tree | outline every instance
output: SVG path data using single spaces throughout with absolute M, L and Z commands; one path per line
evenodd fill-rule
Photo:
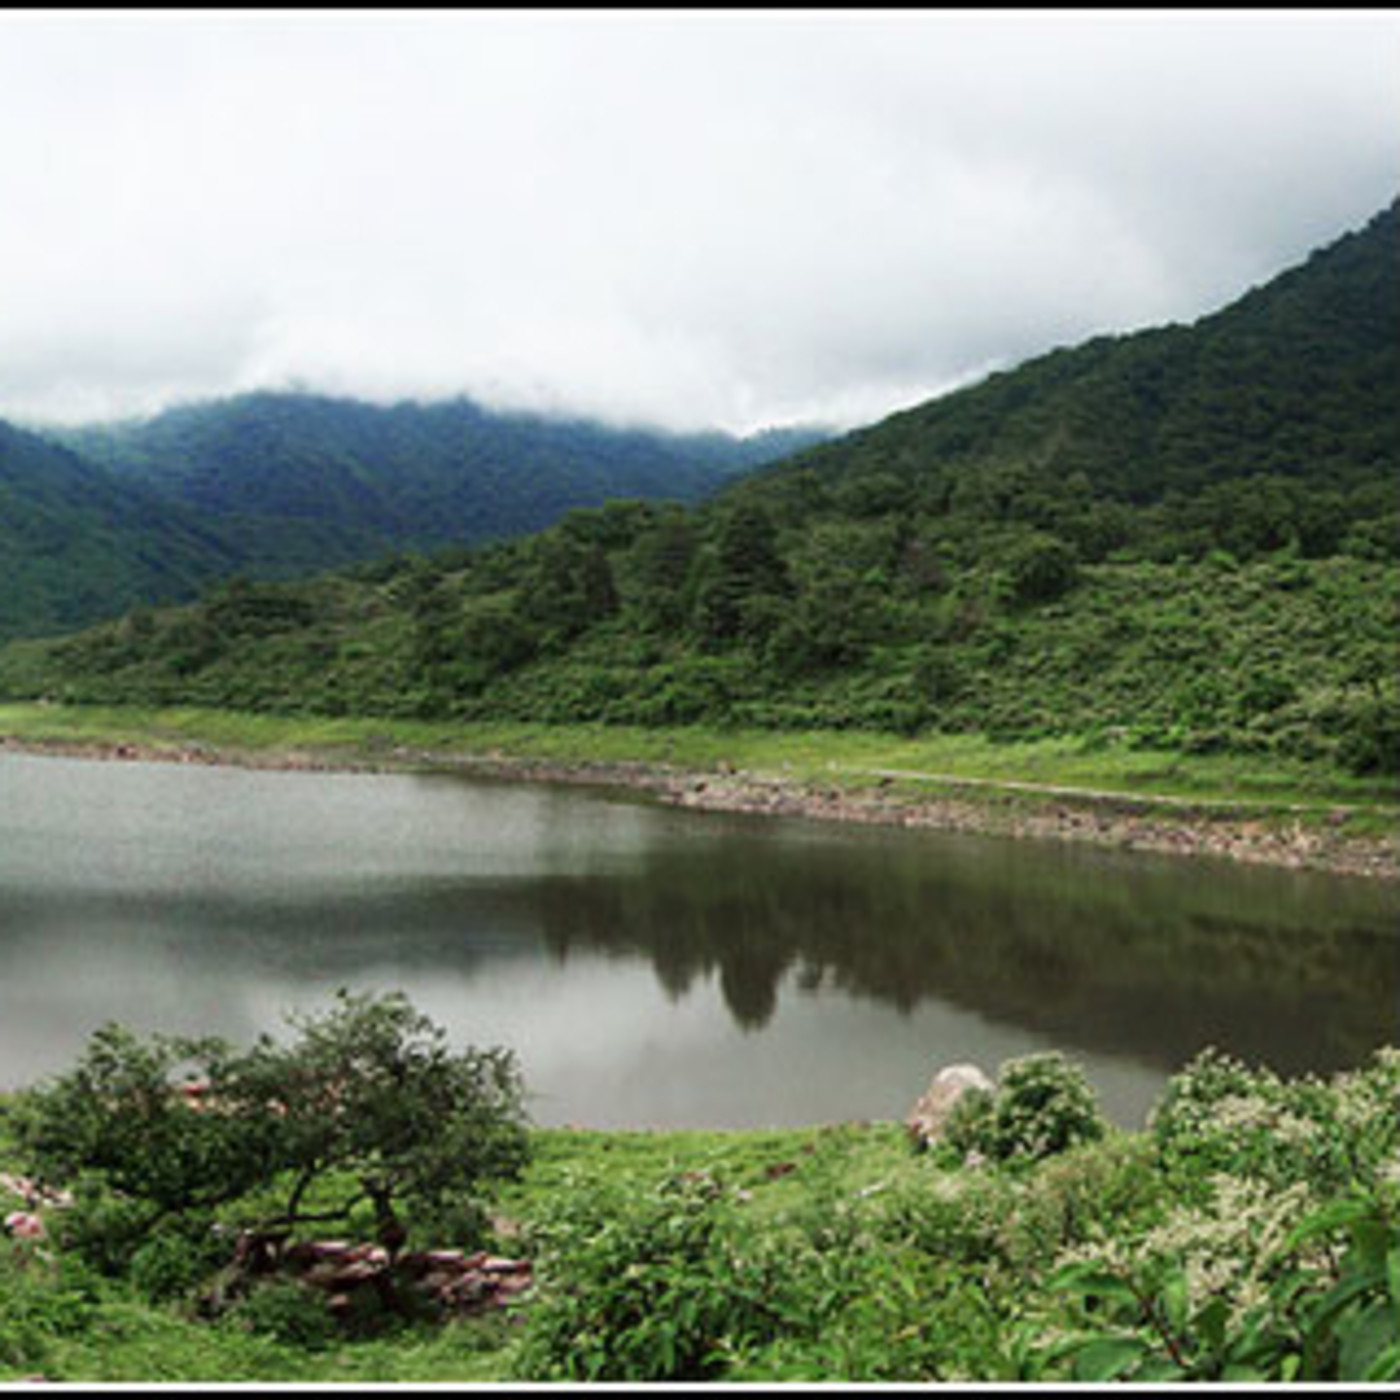
M 697 548 L 696 532 L 689 518 L 677 511 L 666 515 L 636 541 L 632 549 L 632 570 L 637 589 L 637 609 L 645 625 L 659 630 L 678 627 L 685 619 L 688 599 L 686 590 Z
M 742 501 L 723 516 L 716 532 L 713 550 L 705 557 L 706 569 L 696 602 L 698 628 L 703 638 L 719 642 L 763 634 L 776 619 L 768 602 L 788 596 L 792 587 L 786 566 L 778 551 L 776 527 L 770 514 L 762 505 Z
M 40 1178 L 60 1182 L 86 1173 L 143 1213 L 137 1238 L 173 1215 L 210 1209 L 271 1187 L 278 1208 L 259 1217 L 257 1230 L 287 1232 L 304 1222 L 347 1218 L 364 1203 L 373 1210 L 379 1239 L 393 1256 L 407 1238 L 404 1211 L 428 1225 L 481 1219 L 476 1194 L 485 1183 L 519 1173 L 528 1151 L 522 1087 L 511 1054 L 504 1049 L 449 1051 L 443 1032 L 396 993 L 377 997 L 340 991 L 333 1007 L 321 1016 L 290 1018 L 300 1037 L 288 1046 L 264 1036 L 243 1054 L 218 1038 L 139 1037 L 119 1026 L 99 1030 L 76 1069 L 30 1095 L 19 1123 L 20 1142 Z M 329 1206 L 306 1207 L 311 1188 L 334 1173 L 354 1183 Z
M 301 1039 L 286 1048 L 263 1036 L 249 1055 L 236 1063 L 228 1087 L 229 1101 L 249 1112 L 271 1108 L 278 1117 L 283 1158 L 291 1177 L 286 1215 L 292 1224 L 310 1186 L 332 1169 L 355 1176 L 362 1193 L 345 1207 L 366 1200 L 373 1206 L 382 1242 L 392 1247 L 401 1242 L 405 1227 L 398 1214 L 403 1203 L 434 1214 L 471 1203 L 478 1182 L 515 1175 L 527 1159 L 522 1087 L 510 1053 L 502 1049 L 449 1051 L 444 1032 L 412 1007 L 402 995 L 352 995 L 342 990 L 333 1009 L 319 1018 L 293 1018 Z
M 154 1036 L 144 1041 L 124 1027 L 110 1023 L 95 1032 L 77 1068 L 27 1096 L 18 1109 L 19 1138 L 37 1178 L 61 1184 L 89 1172 L 119 1195 L 141 1203 L 147 1229 L 169 1216 L 219 1205 L 246 1194 L 278 1168 L 277 1122 L 264 1110 L 247 1120 L 237 1108 L 218 1113 L 199 1112 L 192 1086 L 227 1081 L 232 1057 L 232 1047 L 218 1038 Z M 176 1082 L 180 1069 L 186 1090 Z
M 597 622 L 617 613 L 618 597 L 607 555 L 599 545 L 582 543 L 572 533 L 560 530 L 538 536 L 532 543 L 532 557 L 526 569 L 519 597 L 522 614 L 539 633 L 542 650 L 563 646 Z
M 1033 603 L 1050 601 L 1061 596 L 1073 587 L 1078 577 L 1078 559 L 1073 547 L 1053 535 L 1036 531 L 1011 551 L 1007 563 L 1012 592 L 1018 603 Z

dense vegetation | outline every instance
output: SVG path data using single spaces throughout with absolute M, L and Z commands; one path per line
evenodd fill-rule
M 1006 1063 L 994 1088 L 965 1095 L 930 1148 L 920 1153 L 896 1124 L 853 1124 L 777 1132 L 656 1134 L 532 1131 L 521 1154 L 512 1093 L 488 1094 L 402 1002 L 342 1003 L 290 1048 L 219 1049 L 217 1094 L 195 1103 L 179 1082 L 176 1043 L 107 1028 L 74 1071 L 13 1097 L 0 1120 L 0 1168 L 32 1174 L 0 1180 L 0 1192 L 40 1189 L 45 1234 L 16 1225 L 0 1246 L 0 1379 L 39 1375 L 56 1380 L 848 1380 L 852 1381 L 1393 1380 L 1400 1376 L 1400 1050 L 1380 1050 L 1368 1065 L 1331 1077 L 1287 1080 L 1206 1049 L 1171 1080 L 1143 1132 L 1106 1124 L 1078 1067 L 1053 1053 Z M 506 1243 L 535 1262 L 535 1286 L 497 1313 L 453 1318 L 402 1306 L 405 1294 L 389 1285 L 336 1312 L 307 1276 L 280 1269 L 329 1217 L 342 1218 L 351 1239 L 379 1230 L 395 1260 L 405 1232 L 441 1246 Z M 406 1154 L 405 1126 L 443 1192 L 405 1195 L 404 1231 L 389 1235 L 364 1190 Z M 250 1236 L 267 1242 L 270 1211 L 279 1232 L 262 1268 L 239 1268 Z M 434 1207 L 491 1192 L 491 1217 Z M 319 1092 L 322 1123 L 289 1092 L 300 1077 Z M 467 1115 L 420 1113 L 446 1093 Z M 383 1076 L 397 1064 L 406 1089 L 396 1104 Z M 135 1238 L 126 1227 L 156 1207 L 161 1218 Z M 304 1207 L 294 1222 L 282 1207 L 290 1193 Z M 451 1174 L 457 1149 L 467 1149 L 469 1169 Z M 272 1171 L 255 1185 L 249 1164 Z M 73 1114 L 79 1131 L 54 1133 Z
M 146 601 L 194 596 L 201 585 L 238 567 L 240 558 L 230 543 L 193 512 L 169 503 L 144 488 L 128 488 L 72 452 L 0 422 L 0 637 L 67 631 Z
M 232 581 L 183 611 L 142 612 L 72 639 L 0 652 L 0 694 L 84 702 L 186 703 L 283 712 L 674 725 L 691 723 L 982 733 L 1002 739 L 1071 734 L 1095 742 L 1298 758 L 1361 773 L 1400 773 L 1400 704 L 1393 661 L 1400 597 L 1400 418 L 1400 288 L 1395 205 L 1367 226 L 1198 324 L 1097 341 L 1040 360 L 754 474 L 699 508 L 633 501 L 574 511 L 552 529 L 518 541 L 380 561 L 299 585 Z
M 815 447 L 753 483 L 747 494 L 765 501 L 781 518 L 915 516 L 940 548 L 975 556 L 1001 525 L 1048 532 L 1091 563 L 1123 552 L 1149 559 L 1200 558 L 1219 548 L 1245 560 L 1293 546 L 1307 558 L 1342 553 L 1390 559 L 1400 556 L 1400 502 L 1396 479 L 1400 437 L 1400 201 L 1369 223 L 1197 323 L 1099 339 L 1040 357 L 967 391 L 928 403 L 829 445 Z
M 612 496 L 696 500 L 728 477 L 807 445 L 822 436 L 809 430 L 772 431 L 741 440 L 721 433 L 684 434 L 485 409 L 467 399 L 382 406 L 303 393 L 257 392 L 219 401 L 175 407 L 149 420 L 91 426 L 57 434 L 76 450 L 119 476 L 198 508 L 212 517 L 296 519 L 363 533 L 379 542 L 403 546 L 475 541 L 526 533 L 551 523 L 572 507 L 598 504 Z
M 466 401 L 385 407 L 303 394 L 262 393 L 176 408 L 148 420 L 33 434 L 0 424 L 0 552 L 7 584 L 0 600 L 0 638 L 63 632 L 142 604 L 193 598 L 204 583 L 240 572 L 259 579 L 302 576 L 402 549 L 492 539 L 544 528 L 572 508 L 628 496 L 695 500 L 746 469 L 811 442 L 818 434 L 793 430 L 738 439 L 718 433 L 685 435 L 489 411 Z

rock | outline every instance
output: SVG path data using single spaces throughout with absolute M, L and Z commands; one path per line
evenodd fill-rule
M 490 1256 L 480 1262 L 479 1268 L 483 1273 L 492 1274 L 511 1274 L 527 1271 L 531 1268 L 530 1261 L 524 1260 Z
M 519 1274 L 499 1277 L 497 1281 L 497 1292 L 501 1295 L 508 1296 L 523 1292 L 532 1287 L 533 1283 L 532 1273 L 525 1272 Z
M 521 1237 L 523 1230 L 521 1223 L 507 1216 L 493 1213 L 489 1217 L 489 1222 L 493 1234 L 500 1239 L 509 1239 Z
M 46 1237 L 47 1232 L 42 1220 L 37 1214 L 23 1211 L 13 1211 L 6 1215 L 3 1221 L 5 1232 L 13 1238 L 21 1240 L 39 1240 Z
M 957 1101 L 967 1092 L 974 1089 L 990 1093 L 996 1087 L 979 1067 L 969 1064 L 956 1064 L 940 1070 L 933 1079 L 928 1089 L 914 1105 L 905 1121 L 907 1131 L 916 1148 L 926 1148 L 938 1140 Z
M 0 1172 L 0 1190 L 18 1196 L 32 1209 L 40 1206 L 61 1207 L 71 1206 L 73 1202 L 72 1193 L 66 1190 L 46 1188 L 27 1177 Z

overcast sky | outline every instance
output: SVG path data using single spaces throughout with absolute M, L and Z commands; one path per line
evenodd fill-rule
M 593 12 L 15 13 L 0 16 L 0 415 L 75 420 L 151 410 L 171 401 L 288 384 L 379 399 L 449 395 L 680 427 L 865 422 L 1040 351 L 1100 332 L 1196 318 L 1367 219 L 1400 192 L 1400 13 L 1363 11 L 1093 12 Z

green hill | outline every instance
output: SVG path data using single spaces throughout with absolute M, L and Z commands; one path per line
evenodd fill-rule
M 820 434 L 808 431 L 775 432 L 742 439 L 718 433 L 681 435 L 650 429 L 615 428 L 593 422 L 487 410 L 464 398 L 429 404 L 403 402 L 388 407 L 312 394 L 262 392 L 174 408 L 149 420 L 87 427 L 57 434 L 70 446 L 118 475 L 219 520 L 314 522 L 360 536 L 380 551 L 503 538 L 544 528 L 570 509 L 624 497 L 696 500 L 746 469 L 812 443 Z
M 0 421 L 0 605 L 0 638 L 21 633 L 57 632 L 121 612 L 137 603 L 192 598 L 202 583 L 237 566 L 238 554 L 231 542 L 192 512 L 170 504 L 145 488 L 123 486 L 76 454 Z
M 0 690 L 12 696 L 213 705 L 266 710 L 659 724 L 730 722 L 752 725 L 986 733 L 999 738 L 1077 735 L 1087 740 L 1314 760 L 1363 772 L 1400 772 L 1400 715 L 1394 661 L 1400 605 L 1397 207 L 1199 322 L 1066 348 L 756 473 L 698 507 L 635 502 L 573 512 L 547 532 L 486 548 L 366 567 L 303 584 L 222 588 L 197 607 L 109 626 L 62 643 L 0 652 Z
M 1159 558 L 1198 555 L 1215 546 L 1249 557 L 1293 542 L 1314 557 L 1353 547 L 1395 557 L 1400 520 L 1396 487 L 1400 449 L 1400 201 L 1370 222 L 1211 316 L 1199 320 L 1057 350 L 959 393 L 927 403 L 804 454 L 753 484 L 749 495 L 790 518 L 859 518 L 915 511 L 935 533 L 938 520 L 1023 523 L 1059 531 L 1089 560 L 1123 547 Z M 1368 541 L 1343 542 L 1353 528 Z
M 190 600 L 208 582 L 237 573 L 261 580 L 301 577 L 398 551 L 455 542 L 469 544 L 543 528 L 572 508 L 623 496 L 695 500 L 754 465 L 814 441 L 813 431 L 774 432 L 741 439 L 717 433 L 685 435 L 489 412 L 466 401 L 381 408 L 354 401 L 296 394 L 254 394 L 170 410 L 148 421 L 35 432 L 0 424 L 0 550 L 5 586 L 0 602 L 0 638 L 55 634 L 118 615 L 134 606 Z

